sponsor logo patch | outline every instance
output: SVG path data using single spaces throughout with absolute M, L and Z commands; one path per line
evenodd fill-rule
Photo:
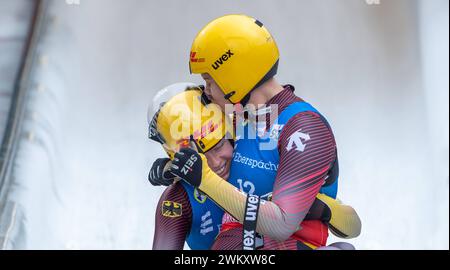
M 289 142 L 287 147 L 286 148 L 286 149 L 288 152 L 294 149 L 297 151 L 302 152 L 305 150 L 306 144 L 305 142 L 310 140 L 311 139 L 310 135 L 302 132 L 299 129 L 298 131 L 292 134 L 289 138 Z
M 212 64 L 213 69 L 216 70 L 220 68 L 226 61 L 234 55 L 235 54 L 230 51 L 232 50 L 229 50 L 226 52 Z
M 206 202 L 207 196 L 200 191 L 196 188 L 194 190 L 194 197 L 196 201 L 202 204 Z
M 173 218 L 180 217 L 182 214 L 182 204 L 176 202 L 170 201 L 163 201 L 162 208 L 162 215 L 166 217 Z
M 245 215 L 243 225 L 243 250 L 255 250 L 257 234 L 256 232 L 257 218 L 259 208 L 260 198 L 255 195 L 248 195 L 246 204 Z
M 197 58 L 196 55 L 198 53 L 194 52 L 191 52 L 190 57 L 190 61 L 193 62 L 205 62 L 205 58 Z

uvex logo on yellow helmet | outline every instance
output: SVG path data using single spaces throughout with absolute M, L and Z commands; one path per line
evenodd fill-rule
M 232 54 L 233 55 L 235 54 L 230 51 L 232 50 L 229 50 L 225 53 L 218 59 L 212 64 L 213 69 L 216 70 L 230 58 L 231 58 Z

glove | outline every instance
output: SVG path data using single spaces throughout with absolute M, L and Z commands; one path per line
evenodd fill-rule
M 362 223 L 355 209 L 348 205 L 343 204 L 338 200 L 330 197 L 320 193 L 317 196 L 316 200 L 318 200 L 326 207 L 329 214 L 330 218 L 328 222 L 331 225 L 329 229 L 335 236 L 346 239 L 356 238 L 361 234 Z
M 174 175 L 179 177 L 195 187 L 199 187 L 201 183 L 203 175 L 202 168 L 209 169 L 204 155 L 198 153 L 194 150 L 190 148 L 184 148 L 177 152 L 174 156 L 171 166 L 169 170 Z
M 164 170 L 165 167 L 170 160 L 169 158 L 160 158 L 155 160 L 149 173 L 148 178 L 149 182 L 154 186 L 168 186 L 174 183 L 175 177 L 173 174 L 171 174 L 168 170 Z

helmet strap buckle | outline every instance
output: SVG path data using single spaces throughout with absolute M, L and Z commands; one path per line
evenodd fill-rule
M 233 91 L 225 95 L 224 96 L 225 99 L 230 100 L 231 97 L 235 94 L 236 94 L 236 91 Z

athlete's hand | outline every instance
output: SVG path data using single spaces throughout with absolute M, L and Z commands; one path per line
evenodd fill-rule
M 195 187 L 199 187 L 201 183 L 204 174 L 203 170 L 209 169 L 204 155 L 198 153 L 194 150 L 190 148 L 184 148 L 175 154 L 172 164 L 169 170 L 174 175 L 179 177 Z
M 149 182 L 154 186 L 168 186 L 174 183 L 175 177 L 175 176 L 168 171 L 168 168 L 165 168 L 169 161 L 171 160 L 168 158 L 160 158 L 156 160 L 155 160 L 149 173 L 148 178 Z

